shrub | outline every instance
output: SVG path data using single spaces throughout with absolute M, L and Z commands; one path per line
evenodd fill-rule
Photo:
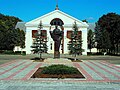
M 0 50 L 0 54 L 3 54 L 5 52 L 2 50 Z
M 19 54 L 26 55 L 26 51 L 15 51 L 14 54 L 17 55 L 21 55 Z
M 21 51 L 15 51 L 15 52 L 10 50 L 6 50 L 4 51 L 0 51 L 0 54 L 4 54 L 13 55 L 21 55 Z M 26 51 L 22 51 L 22 55 L 26 55 Z
M 87 52 L 87 55 L 105 55 L 101 52 L 98 52 L 94 53 L 90 52 Z
M 71 67 L 70 67 L 63 65 L 57 64 L 59 65 L 52 65 L 44 68 L 41 73 L 44 74 L 50 74 L 54 75 L 54 74 L 58 75 L 63 74 L 79 74 L 80 73 L 77 68 Z
M 4 51 L 3 54 L 14 54 L 14 51 L 6 50 L 8 51 Z

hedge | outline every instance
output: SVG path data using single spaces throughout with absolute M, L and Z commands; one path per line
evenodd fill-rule
M 54 75 L 54 74 L 58 75 L 63 74 L 79 74 L 80 73 L 77 68 L 67 66 L 58 64 L 59 65 L 52 65 L 44 68 L 41 73 L 44 74 L 50 74 Z

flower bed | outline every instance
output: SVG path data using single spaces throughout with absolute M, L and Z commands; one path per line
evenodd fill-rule
M 31 78 L 84 78 L 84 76 L 80 73 L 78 69 L 73 67 L 69 67 L 64 65 L 51 65 L 51 66 L 40 68 L 37 70 Z

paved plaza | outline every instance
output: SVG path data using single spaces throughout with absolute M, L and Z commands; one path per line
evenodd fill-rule
M 114 65 L 116 64 L 111 64 L 103 60 L 98 60 L 100 61 L 94 60 L 82 60 L 82 62 L 72 62 L 68 60 L 63 58 L 61 59 L 54 59 L 50 58 L 42 62 L 34 62 L 31 60 L 13 60 L 11 61 L 0 65 L 0 90 L 58 90 L 69 90 L 67 89 L 74 90 L 113 90 L 120 90 L 120 66 Z M 75 67 L 83 74 L 85 78 L 79 79 L 59 79 L 59 81 L 56 77 L 56 79 L 50 79 L 32 78 L 31 77 L 38 68 L 41 67 L 50 65 L 51 64 L 64 64 L 66 65 Z

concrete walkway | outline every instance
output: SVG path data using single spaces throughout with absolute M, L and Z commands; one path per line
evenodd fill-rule
M 91 82 L 75 82 L 75 83 L 60 81 L 62 82 L 47 82 L 31 81 L 0 81 L 0 90 L 120 90 L 120 83 L 110 83 L 104 82 L 100 83 L 99 81 L 99 83 Z
M 101 88 L 104 90 L 120 90 L 120 67 L 113 64 L 111 64 L 105 61 L 92 61 L 92 60 L 80 62 L 73 62 L 66 60 L 63 59 L 59 60 L 54 60 L 50 59 L 43 62 L 34 62 L 31 60 L 16 60 L 0 65 L 0 90 L 56 90 L 57 87 L 60 90 L 68 90 L 66 89 L 75 90 L 101 90 Z M 73 66 L 79 69 L 81 73 L 85 76 L 85 79 L 59 79 L 61 80 L 55 79 L 32 79 L 31 77 L 38 68 L 41 67 L 49 65 L 51 65 L 52 64 L 63 64 L 71 66 Z

